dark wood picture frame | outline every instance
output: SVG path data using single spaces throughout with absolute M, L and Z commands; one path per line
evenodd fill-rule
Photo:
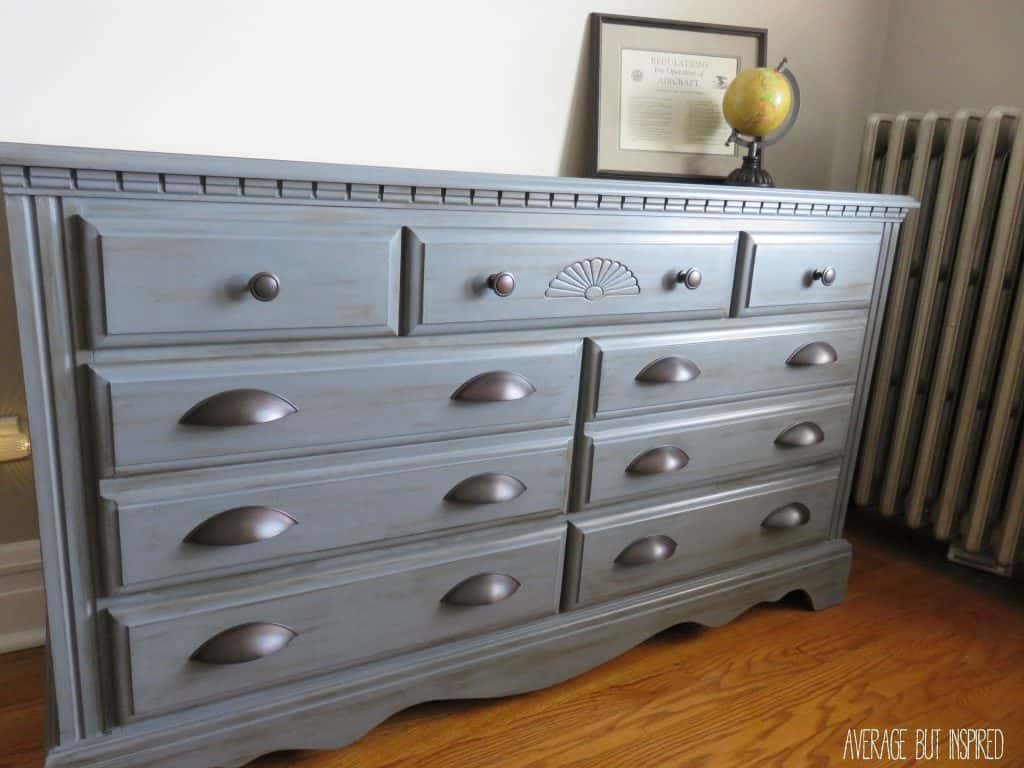
M 753 62 L 744 61 L 740 68 L 767 66 L 767 30 L 762 28 L 724 25 L 597 13 L 590 15 L 592 128 L 591 133 L 592 149 L 590 175 L 601 178 L 636 179 L 699 182 L 721 182 L 732 169 L 740 164 L 741 152 L 738 146 L 732 154 L 715 156 L 696 153 L 668 152 L 652 152 L 632 149 L 624 150 L 618 145 L 609 151 L 606 141 L 602 144 L 602 134 L 608 135 L 609 130 L 602 122 L 607 116 L 611 94 L 603 93 L 602 82 L 607 78 L 603 68 L 610 65 L 603 59 L 604 31 L 607 25 L 612 25 L 718 35 L 728 38 L 752 39 L 756 52 Z M 629 157 L 638 158 L 637 153 L 646 153 L 642 163 L 630 164 Z M 618 155 L 620 162 L 608 163 L 609 153 Z M 669 155 L 677 156 L 663 163 L 658 162 Z M 664 170 L 652 168 L 656 164 L 664 164 Z M 619 105 L 619 95 L 614 94 L 615 105 Z M 616 108 L 615 115 L 617 120 L 620 112 Z

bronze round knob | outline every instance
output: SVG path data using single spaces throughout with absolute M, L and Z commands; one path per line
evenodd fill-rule
M 690 268 L 683 271 L 679 271 L 676 276 L 676 282 L 683 285 L 687 288 L 693 290 L 698 288 L 702 282 L 702 272 L 697 268 Z
M 830 286 L 836 281 L 836 271 L 834 267 L 828 266 L 822 269 L 817 269 L 812 273 L 813 280 L 820 281 L 823 286 Z
M 280 279 L 275 275 L 268 272 L 259 272 L 251 277 L 248 284 L 248 289 L 251 295 L 256 299 L 263 302 L 273 301 L 279 295 L 280 289 Z
M 488 287 L 499 297 L 506 297 L 512 294 L 516 286 L 514 275 L 508 272 L 499 272 L 489 276 L 487 282 Z

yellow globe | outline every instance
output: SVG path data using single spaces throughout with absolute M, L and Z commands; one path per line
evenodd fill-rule
M 763 137 L 778 129 L 785 121 L 792 107 L 793 95 L 790 84 L 784 75 L 772 68 L 751 68 L 743 71 L 734 79 L 725 92 L 723 102 L 723 110 L 726 120 L 738 133 L 752 137 Z

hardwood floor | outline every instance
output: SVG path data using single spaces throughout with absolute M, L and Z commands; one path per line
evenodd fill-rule
M 848 728 L 910 728 L 907 758 L 913 758 L 915 728 L 1000 727 L 1006 739 L 1004 759 L 991 765 L 1024 765 L 1024 593 L 1019 580 L 1011 582 L 945 563 L 941 546 L 912 539 L 905 531 L 860 522 L 848 534 L 854 545 L 854 568 L 845 605 L 819 613 L 806 612 L 797 602 L 758 606 L 728 626 L 714 630 L 682 625 L 659 635 L 619 658 L 564 684 L 527 695 L 495 700 L 425 704 L 398 714 L 343 751 L 270 754 L 253 764 L 259 768 L 409 768 L 413 766 L 538 768 L 542 766 L 744 766 L 911 765 L 914 761 L 843 761 L 843 750 Z M 0 656 L 0 768 L 20 768 L 41 765 L 43 662 L 39 649 Z M 942 739 L 943 759 L 917 762 L 929 766 L 974 765 L 974 761 L 949 761 Z

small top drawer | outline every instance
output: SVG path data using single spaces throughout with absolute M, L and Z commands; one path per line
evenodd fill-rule
M 741 315 L 766 314 L 839 308 L 862 308 L 870 304 L 882 236 L 879 231 L 857 232 L 818 232 L 803 234 L 746 232 L 742 246 L 737 284 L 735 313 Z
M 543 344 L 507 344 L 495 349 L 479 346 L 395 349 L 387 351 L 190 361 L 103 364 L 91 366 L 101 442 L 101 472 L 122 474 L 161 468 L 237 463 L 248 460 L 415 443 L 439 438 L 571 424 L 575 414 L 582 342 L 572 341 Z
M 730 329 L 693 333 L 600 337 L 587 342 L 585 356 L 585 387 L 583 412 L 588 419 L 613 417 L 629 412 L 690 405 L 748 394 L 772 393 L 792 389 L 854 383 L 859 368 L 866 319 L 863 313 L 840 320 L 736 330 Z
M 239 215 L 237 206 L 216 206 L 166 202 L 159 206 L 146 205 L 108 212 L 87 212 L 80 218 L 90 303 L 90 342 L 95 346 L 128 345 L 315 335 L 350 336 L 391 335 L 397 334 L 401 228 L 396 225 L 358 225 L 327 209 L 318 208 L 314 217 L 296 207 L 271 207 L 259 218 Z
M 577 324 L 612 318 L 638 321 L 661 319 L 727 316 L 732 292 L 738 240 L 738 232 L 659 232 L 581 231 L 529 229 L 454 229 L 415 227 L 406 252 L 411 285 L 408 330 L 420 334 Z

